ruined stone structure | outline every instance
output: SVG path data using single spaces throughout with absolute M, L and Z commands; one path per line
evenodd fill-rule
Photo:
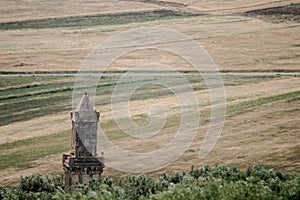
M 71 150 L 70 154 L 63 154 L 62 163 L 63 161 L 63 167 L 65 174 L 65 185 L 67 188 L 71 188 L 78 183 L 88 183 L 92 179 L 100 179 L 103 171 L 104 166 L 103 157 L 97 157 L 97 131 L 99 119 L 100 114 L 95 109 L 89 100 L 86 92 L 77 107 L 75 111 L 71 112 L 72 130 L 71 146 Z

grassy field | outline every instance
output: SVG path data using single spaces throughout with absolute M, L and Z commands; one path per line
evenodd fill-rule
M 62 2 L 58 0 L 54 0 L 50 2 L 46 2 L 41 0 L 36 1 L 30 0 L 20 0 L 16 1 L 4 0 L 0 2 L 0 21 L 3 22 L 18 21 L 34 19 L 54 18 L 59 17 L 65 17 L 82 15 L 97 14 L 113 13 L 135 11 L 144 11 L 156 9 L 158 8 L 158 6 L 145 4 L 137 2 L 117 2 L 117 4 L 115 0 L 103 0 L 100 2 L 81 0 L 76 1 L 76 2 L 69 0 Z
M 296 1 L 242 1 L 238 0 L 213 2 L 203 1 L 190 1 L 186 3 L 177 0 L 125 1 L 115 1 L 109 0 L 94 2 L 81 0 L 71 3 L 67 1 L 5 1 L 0 1 L 0 73 L 47 73 L 76 72 L 86 56 L 98 43 L 115 34 L 134 28 L 155 26 L 174 29 L 187 35 L 203 46 L 208 52 L 222 71 L 263 72 L 268 71 L 299 72 L 299 57 L 300 37 L 296 34 L 300 29 L 299 22 L 290 16 L 285 19 L 282 13 L 275 18 L 263 17 L 265 11 L 256 10 L 277 6 L 289 6 L 278 9 L 292 8 L 299 9 L 299 4 L 288 5 Z M 226 122 L 220 139 L 211 153 L 203 160 L 199 161 L 198 154 L 209 124 L 211 111 L 209 95 L 206 84 L 201 77 L 191 76 L 186 71 L 185 76 L 194 90 L 199 103 L 201 122 L 196 138 L 188 150 L 175 162 L 161 171 L 150 173 L 151 176 L 175 170 L 189 170 L 190 166 L 221 165 L 237 167 L 243 170 L 249 166 L 258 164 L 268 168 L 273 168 L 295 173 L 300 173 L 299 107 L 300 103 L 300 76 L 237 76 L 223 75 L 223 79 L 227 96 Z M 62 173 L 61 154 L 68 151 L 70 144 L 71 123 L 69 119 L 71 108 L 74 77 L 68 76 L 39 77 L 34 75 L 27 77 L 0 77 L 0 184 L 9 185 L 18 183 L 20 175 L 29 175 L 33 173 L 52 174 Z M 150 122 L 148 113 L 151 105 L 158 104 L 163 105 L 168 111 L 168 117 L 159 140 L 143 141 L 128 137 L 116 124 L 112 116 L 111 103 L 111 95 L 118 80 L 118 76 L 101 78 L 97 88 L 96 107 L 101 113 L 100 127 L 110 139 L 124 148 L 136 152 L 146 152 L 162 146 L 173 138 L 180 120 L 179 104 L 172 91 L 159 85 L 146 85 L 135 91 L 131 98 L 130 107 L 133 121 L 140 125 L 146 125 Z M 121 73 L 137 65 L 154 61 L 171 66 L 176 70 L 187 71 L 191 70 L 189 65 L 179 57 L 168 52 L 147 49 L 131 52 L 122 56 L 110 66 L 110 70 Z M 125 174 L 106 167 L 105 174 L 114 177 L 121 177 Z
M 63 16 L 36 18 L 32 16 L 28 19 L 13 21 L 13 20 L 0 23 L 1 28 L 9 30 L 0 30 L 0 72 L 56 72 L 77 71 L 88 53 L 98 44 L 113 35 L 132 28 L 151 27 L 160 27 L 173 29 L 183 33 L 195 40 L 207 50 L 222 71 L 297 71 L 299 60 L 299 37 L 295 33 L 299 32 L 299 24 L 295 21 L 288 21 L 276 22 L 268 20 L 259 20 L 256 15 L 248 17 L 244 14 L 226 15 L 204 15 L 200 12 L 188 14 L 188 10 L 181 11 L 172 7 L 155 5 L 156 9 L 148 11 L 132 9 L 132 11 L 126 9 L 116 13 L 87 13 L 80 15 Z M 125 55 L 111 66 L 111 70 L 125 70 L 134 65 L 149 60 L 149 55 L 155 57 L 163 64 L 169 64 L 174 58 L 166 53 L 142 51 L 138 51 Z M 172 66 L 177 69 L 184 70 L 188 67 L 177 59 Z M 43 10 L 38 3 L 31 8 L 33 13 L 37 9 Z M 146 6 L 153 6 L 154 4 L 135 2 Z M 128 1 L 121 1 L 121 4 L 132 3 Z
M 17 170 L 21 174 L 27 171 L 38 170 L 61 171 L 60 160 L 60 154 L 69 150 L 70 131 L 69 112 L 71 108 L 72 81 L 75 79 L 71 77 L 7 77 L 0 80 L 0 85 L 5 85 L 0 92 L 0 107 L 7 112 L 0 112 L 1 123 L 0 130 L 1 134 L 0 153 L 1 162 L 0 167 L 0 173 L 9 170 Z M 279 130 L 284 130 L 291 128 L 291 137 L 286 143 L 292 147 L 298 149 L 297 136 L 293 132 L 298 130 L 297 117 L 300 93 L 298 77 L 283 77 L 279 76 L 267 77 L 240 77 L 224 76 L 223 78 L 227 93 L 227 123 L 234 119 L 243 119 L 243 116 L 266 107 L 273 107 L 272 112 L 282 116 L 282 123 L 274 124 L 274 129 L 260 134 L 274 134 Z M 168 111 L 168 118 L 164 128 L 163 135 L 168 141 L 176 130 L 180 121 L 180 116 L 177 110 L 176 97 L 165 88 L 155 85 L 146 85 L 135 92 L 132 97 L 133 119 L 137 124 L 144 125 L 148 123 L 148 108 L 143 105 L 157 102 L 165 106 Z M 97 92 L 96 107 L 101 113 L 101 128 L 109 138 L 125 148 L 129 148 L 134 151 L 143 152 L 150 149 L 141 149 L 140 141 L 134 140 L 123 133 L 115 123 L 111 115 L 110 100 L 113 89 L 119 77 L 101 78 Z M 196 164 L 198 145 L 202 140 L 210 118 L 209 96 L 204 82 L 200 77 L 188 76 L 187 78 L 202 103 L 198 104 L 201 111 L 201 126 L 198 138 L 193 142 L 197 147 L 192 146 L 181 159 L 185 159 L 184 163 Z M 299 161 L 287 159 L 284 165 L 290 164 L 289 169 L 277 164 L 271 167 L 299 173 L 299 168 L 292 166 Z M 247 161 L 249 157 L 240 152 L 242 158 L 247 166 L 257 162 Z M 281 111 L 276 109 L 282 103 L 290 105 L 290 109 Z M 229 133 L 225 131 L 224 136 L 228 134 L 232 136 L 240 134 L 238 130 Z M 3 179 L 1 183 L 7 183 L 16 179 L 7 177 Z M 299 152 L 293 148 L 289 150 L 295 152 L 289 156 L 297 157 Z M 296 115 L 288 123 L 284 121 L 290 119 L 290 114 Z M 262 118 L 265 123 L 274 119 L 269 116 L 267 120 Z M 242 138 L 240 143 L 232 145 L 238 147 L 244 143 Z M 50 165 L 43 160 L 54 159 Z M 185 164 L 180 164 L 180 159 L 176 165 L 184 168 Z M 216 164 L 216 160 L 210 161 L 205 164 Z M 106 173 L 119 174 L 108 169 Z M 218 161 L 217 164 L 226 164 L 226 161 Z M 251 129 L 263 128 L 265 126 L 256 126 Z M 148 146 L 153 147 L 157 146 L 150 142 Z M 275 137 L 287 137 L 287 135 L 278 135 Z M 233 127 L 230 123 L 225 128 Z M 253 126 L 250 121 L 247 126 Z M 128 146 L 123 144 L 133 144 Z M 265 157 L 265 154 L 259 156 Z

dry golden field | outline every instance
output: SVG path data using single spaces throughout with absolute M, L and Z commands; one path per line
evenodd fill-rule
M 299 4 L 295 7 L 299 15 L 284 17 L 280 16 L 270 17 L 244 14 L 249 11 L 279 6 L 286 6 L 299 1 L 288 1 L 269 0 L 257 1 L 225 0 L 217 1 L 189 0 L 184 3 L 178 0 L 152 0 L 148 1 L 138 0 L 71 1 L 42 1 L 22 0 L 16 1 L 2 0 L 0 4 L 0 73 L 49 73 L 76 72 L 87 55 L 99 43 L 113 35 L 133 28 L 150 27 L 158 27 L 174 29 L 187 35 L 205 48 L 221 71 L 252 72 L 300 72 L 300 45 Z M 151 173 L 154 177 L 163 171 L 183 170 L 190 169 L 191 166 L 216 165 L 234 166 L 243 169 L 252 165 L 261 165 L 267 168 L 273 168 L 295 173 L 300 173 L 300 109 L 300 82 L 299 75 L 289 76 L 274 75 L 270 76 L 255 76 L 250 74 L 243 76 L 223 75 L 227 98 L 227 108 L 226 121 L 221 137 L 212 152 L 204 160 L 199 160 L 198 153 L 208 126 L 210 108 L 208 91 L 204 87 L 205 83 L 192 77 L 187 77 L 195 89 L 202 115 L 202 120 L 195 140 L 188 150 L 175 162 L 162 170 Z M 61 154 L 68 151 L 69 145 L 71 123 L 69 119 L 69 113 L 71 109 L 71 96 L 74 77 L 4 77 L 0 76 L 0 185 L 13 185 L 17 183 L 21 175 L 29 175 L 33 173 L 52 174 L 62 173 Z M 122 135 L 114 123 L 109 102 L 111 93 L 116 80 L 112 78 L 103 79 L 97 91 L 96 107 L 101 113 L 100 127 L 112 137 L 114 141 L 124 148 L 137 152 L 143 152 L 161 147 L 174 136 L 177 128 L 176 123 L 172 124 L 161 133 L 157 143 L 136 140 Z M 169 109 L 168 117 L 176 121 L 179 115 L 176 98 L 160 87 L 136 93 L 137 98 L 130 103 L 135 122 L 147 124 L 147 114 L 151 105 L 158 103 Z M 191 70 L 187 64 L 174 55 L 165 52 L 144 50 L 132 52 L 123 56 L 109 67 L 113 71 L 123 71 L 154 58 L 163 64 L 170 65 L 178 70 Z M 119 177 L 127 174 L 106 167 L 104 174 Z M 172 10 L 171 16 L 157 15 L 157 10 Z M 193 16 L 184 15 L 177 17 L 177 13 L 193 13 Z M 148 91 L 156 94 L 149 97 Z
M 52 28 L 45 27 L 41 28 L 11 29 L 0 31 L 0 72 L 28 72 L 59 71 L 77 71 L 81 63 L 90 51 L 99 43 L 110 36 L 125 30 L 142 27 L 150 27 L 154 26 L 174 29 L 185 34 L 198 42 L 210 53 L 220 70 L 254 71 L 297 71 L 299 60 L 299 35 L 299 23 L 290 22 L 280 23 L 273 23 L 239 15 L 234 12 L 232 7 L 243 7 L 245 1 L 222 1 L 216 5 L 210 2 L 195 1 L 190 5 L 206 9 L 222 7 L 227 9 L 218 15 L 209 15 L 175 19 L 169 19 L 149 21 L 134 23 L 112 24 L 109 20 L 106 25 L 96 26 L 79 26 Z M 1 1 L 1 5 L 0 20 L 5 21 L 23 20 L 58 17 L 57 20 L 76 15 L 93 15 L 108 12 L 142 12 L 146 9 L 175 9 L 173 5 L 166 7 L 166 5 L 148 3 L 142 3 L 138 1 L 105 1 L 97 4 L 87 1 L 78 1 L 74 4 L 69 2 L 59 3 L 53 1 L 46 3 L 42 0 L 41 3 L 27 1 Z M 293 1 L 264 1 L 261 6 L 286 5 Z M 245 7 L 255 9 L 259 1 L 248 1 Z M 63 4 L 57 10 L 55 4 Z M 134 61 L 127 59 L 129 65 Z

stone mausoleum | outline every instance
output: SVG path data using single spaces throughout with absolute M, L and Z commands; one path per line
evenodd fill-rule
M 63 154 L 62 162 L 65 175 L 64 179 L 66 188 L 71 188 L 78 183 L 84 184 L 89 182 L 89 180 L 94 179 L 100 179 L 103 171 L 104 166 L 103 157 L 97 157 L 97 132 L 100 114 L 94 107 L 91 103 L 88 97 L 87 93 L 85 93 L 82 98 L 75 111 L 71 112 L 72 129 L 71 146 L 71 150 L 69 154 Z

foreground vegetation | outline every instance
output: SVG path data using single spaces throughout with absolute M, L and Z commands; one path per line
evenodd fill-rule
M 285 173 L 279 171 L 267 170 L 259 166 L 249 167 L 246 172 L 241 171 L 236 168 L 222 167 L 209 167 L 207 166 L 197 169 L 192 168 L 189 172 L 177 171 L 170 175 L 164 173 L 156 180 L 144 175 L 136 176 L 129 176 L 118 181 L 111 179 L 113 178 L 106 177 L 99 181 L 93 180 L 85 185 L 77 185 L 72 192 L 67 191 L 64 187 L 62 180 L 62 176 L 43 176 L 38 174 L 27 177 L 22 177 L 20 184 L 16 187 L 11 189 L 0 187 L 0 199 L 132 199 L 151 199 L 155 200 L 166 199 L 257 199 L 300 199 L 300 175 Z

